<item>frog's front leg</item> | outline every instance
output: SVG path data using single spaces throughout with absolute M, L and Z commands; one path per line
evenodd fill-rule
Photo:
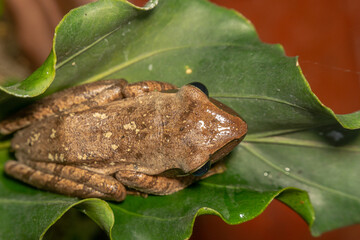
M 193 183 L 197 181 L 225 171 L 225 165 L 222 163 L 218 163 L 211 168 L 205 175 L 201 176 L 195 176 L 191 174 L 186 176 L 178 177 L 168 177 L 159 175 L 153 176 L 138 172 L 129 170 L 125 170 L 119 171 L 115 174 L 115 178 L 119 180 L 123 184 L 129 188 L 134 189 L 140 192 L 145 193 L 157 195 L 168 195 L 181 190 L 185 188 Z
M 126 196 L 126 190 L 123 185 L 114 178 L 113 177 L 96 173 L 73 166 L 63 165 L 51 163 L 28 161 L 26 164 L 11 160 L 6 162 L 4 169 L 7 174 L 15 178 L 38 188 L 74 197 L 87 198 L 95 197 L 109 200 L 122 201 Z

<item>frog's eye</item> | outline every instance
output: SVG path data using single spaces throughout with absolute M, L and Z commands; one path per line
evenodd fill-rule
M 208 162 L 199 169 L 193 173 L 191 174 L 198 177 L 201 176 L 202 176 L 208 172 L 211 166 L 211 164 L 209 160 Z
M 199 89 L 207 96 L 209 96 L 209 94 L 208 90 L 205 85 L 199 82 L 193 82 L 188 84 L 194 86 Z

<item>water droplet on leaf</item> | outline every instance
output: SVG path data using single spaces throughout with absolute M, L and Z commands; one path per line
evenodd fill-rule
M 325 135 L 330 138 L 334 141 L 337 142 L 344 138 L 344 136 L 341 132 L 334 130 L 333 130 L 329 132 Z

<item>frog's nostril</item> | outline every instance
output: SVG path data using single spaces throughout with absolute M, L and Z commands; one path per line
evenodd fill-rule
M 209 160 L 208 162 L 199 169 L 193 173 L 192 173 L 193 175 L 198 177 L 202 176 L 208 172 L 211 166 L 211 164 Z

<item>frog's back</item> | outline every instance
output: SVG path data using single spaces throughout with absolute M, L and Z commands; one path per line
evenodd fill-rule
M 82 164 L 82 162 L 97 161 L 111 157 L 111 149 L 116 149 L 115 145 L 111 143 L 111 139 L 123 134 L 120 127 L 125 120 L 126 112 L 130 110 L 122 103 L 124 99 L 113 102 L 113 108 L 106 105 L 89 109 L 79 112 L 52 116 L 35 122 L 29 126 L 19 130 L 15 133 L 12 142 L 12 146 L 15 151 L 17 159 L 21 161 L 25 160 L 70 163 Z
M 183 115 L 181 111 L 175 109 L 172 99 L 175 95 L 169 95 L 160 101 L 158 97 L 158 91 L 153 93 L 135 98 L 122 99 L 111 103 L 74 114 L 72 113 L 59 116 L 54 116 L 35 123 L 15 133 L 12 143 L 18 161 L 42 161 L 63 163 L 97 167 L 122 164 L 141 161 L 143 165 L 151 165 L 153 161 L 162 161 L 159 152 L 164 152 L 165 143 L 169 153 L 174 153 L 174 145 L 180 144 L 174 142 L 175 138 L 169 138 L 173 135 L 172 129 L 179 131 Z

